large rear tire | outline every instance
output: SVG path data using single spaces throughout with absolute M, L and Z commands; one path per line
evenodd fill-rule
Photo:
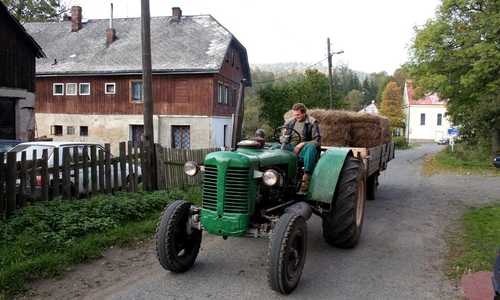
M 305 262 L 307 245 L 307 227 L 305 219 L 300 215 L 293 213 L 286 213 L 280 219 L 277 225 L 269 243 L 267 264 L 268 274 L 268 281 L 269 285 L 273 290 L 283 294 L 289 294 L 296 288 L 301 276 Z
M 194 263 L 198 255 L 201 243 L 202 231 L 193 227 L 188 223 L 191 217 L 190 212 L 191 203 L 181 200 L 177 200 L 168 205 L 160 217 L 157 225 L 156 234 L 156 243 L 157 257 L 162 267 L 167 270 L 178 273 L 184 272 L 190 269 Z
M 341 171 L 333 198 L 331 211 L 322 213 L 322 217 L 323 235 L 327 243 L 340 248 L 351 248 L 355 247 L 359 240 L 361 234 L 364 216 L 365 194 L 364 165 L 362 161 L 352 156 L 347 156 Z

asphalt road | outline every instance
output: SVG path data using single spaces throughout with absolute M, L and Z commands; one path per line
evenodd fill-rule
M 144 276 L 118 291 L 114 291 L 112 299 L 319 299 L 463 299 L 462 288 L 449 281 L 443 273 L 445 244 L 443 238 L 444 230 L 463 212 L 467 205 L 482 205 L 500 198 L 496 194 L 497 178 L 482 178 L 454 175 L 438 175 L 430 177 L 421 177 L 420 172 L 425 156 L 439 151 L 443 146 L 427 144 L 414 148 L 396 152 L 396 157 L 382 174 L 376 200 L 367 202 L 363 230 L 359 244 L 353 249 L 338 249 L 325 243 L 322 236 L 321 220 L 315 215 L 308 221 L 308 246 L 306 262 L 300 283 L 292 294 L 285 296 L 272 291 L 267 284 L 266 260 L 268 239 L 230 238 L 225 241 L 220 237 L 204 236 L 201 251 L 193 268 L 182 274 L 171 273 L 162 269 L 159 263 Z

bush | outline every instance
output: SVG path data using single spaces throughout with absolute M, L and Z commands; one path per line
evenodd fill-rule
M 402 136 L 395 136 L 397 137 L 393 137 L 392 139 L 395 144 L 395 148 L 400 149 L 404 149 L 408 148 L 408 143 L 406 137 Z

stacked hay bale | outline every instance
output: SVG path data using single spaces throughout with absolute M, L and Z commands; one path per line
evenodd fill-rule
M 352 112 L 348 111 L 340 111 L 320 109 L 309 109 L 308 114 L 319 122 L 322 136 L 323 146 L 354 147 L 360 147 L 369 148 L 392 142 L 392 135 L 389 122 L 387 118 L 378 115 Z M 293 111 L 289 110 L 284 116 L 285 121 L 293 117 Z

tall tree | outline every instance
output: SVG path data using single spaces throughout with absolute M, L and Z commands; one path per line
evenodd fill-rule
M 417 97 L 427 92 L 437 92 L 441 99 L 448 99 L 447 115 L 453 125 L 459 127 L 459 138 L 478 145 L 487 141 L 491 146 L 491 156 L 500 154 L 500 29 L 500 0 L 444 0 L 439 8 L 435 19 L 429 21 L 421 28 L 415 28 L 416 35 L 410 50 L 411 58 L 405 67 L 412 81 Z
M 405 124 L 404 123 L 405 118 L 403 98 L 402 97 L 401 89 L 396 82 L 389 82 L 384 90 L 382 94 L 382 101 L 380 107 L 379 113 L 384 116 L 388 118 L 391 128 L 392 133 L 399 128 L 403 128 Z
M 62 1 L 58 0 L 3 0 L 4 4 L 13 15 L 21 22 L 32 22 L 55 21 L 61 20 L 62 16 L 70 10 L 64 5 Z
M 363 94 L 360 91 L 356 90 L 352 90 L 347 96 L 349 104 L 349 109 L 353 111 L 357 111 L 361 110 L 365 106 Z

